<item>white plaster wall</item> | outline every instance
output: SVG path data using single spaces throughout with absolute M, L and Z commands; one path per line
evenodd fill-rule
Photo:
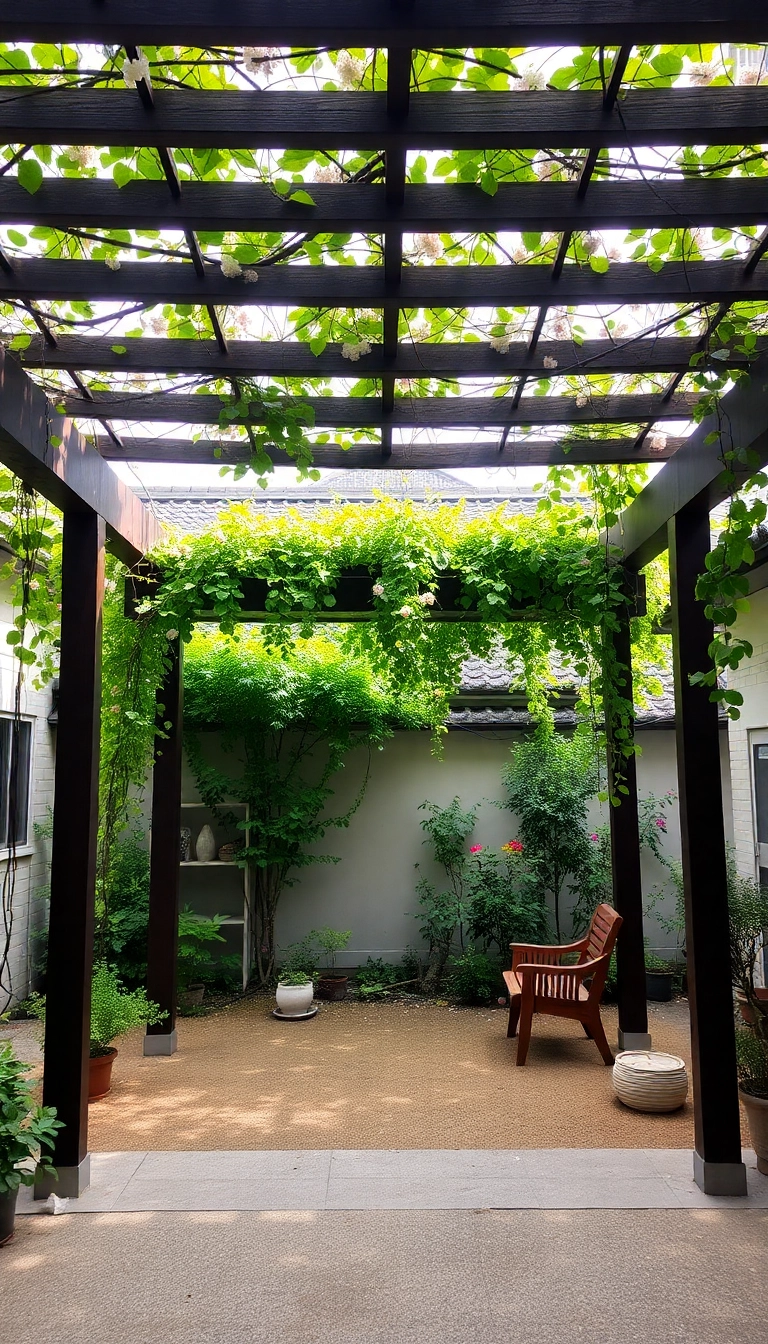
M 47 717 L 51 709 L 51 691 L 49 686 L 38 692 L 31 688 L 33 669 L 28 673 L 22 699 L 22 713 L 33 721 L 29 831 L 29 845 L 18 852 L 15 891 L 13 901 L 13 921 L 8 973 L 4 978 L 4 990 L 10 978 L 14 1001 L 24 997 L 34 988 L 32 970 L 33 946 L 30 937 L 32 930 L 42 928 L 47 920 L 47 889 L 49 878 L 49 847 L 46 841 L 35 836 L 33 822 L 45 820 L 48 807 L 53 805 L 55 746 L 55 731 L 48 726 Z M 6 636 L 12 625 L 13 614 L 8 585 L 0 586 L 0 711 L 11 714 L 13 710 L 17 664 L 6 641 Z M 0 881 L 5 877 L 6 853 L 0 850 Z
M 322 923 L 352 931 L 349 948 L 340 960 L 353 967 L 371 955 L 397 961 L 407 945 L 419 945 L 415 884 L 421 872 L 439 883 L 442 873 L 432 865 L 420 826 L 419 806 L 426 798 L 444 806 L 458 793 L 464 806 L 483 801 L 472 842 L 497 847 L 517 834 L 514 816 L 492 805 L 505 799 L 500 776 L 519 734 L 488 731 L 451 731 L 445 739 L 444 758 L 440 761 L 431 754 L 429 733 L 398 733 L 372 756 L 369 784 L 362 804 L 346 829 L 331 830 L 317 852 L 341 856 L 338 864 L 321 864 L 301 870 L 296 885 L 283 892 L 278 918 L 278 943 L 285 947 Z M 671 729 L 639 732 L 638 778 L 640 794 L 661 794 L 677 787 L 674 733 Z M 336 783 L 335 803 L 341 812 L 357 794 L 367 763 L 366 751 L 352 755 Z M 645 894 L 667 878 L 665 869 L 649 854 L 642 861 Z M 664 845 L 671 857 L 679 857 L 680 844 L 677 806 L 666 810 L 669 830 Z M 654 919 L 647 922 L 649 945 L 663 954 L 675 941 Z M 727 736 L 722 733 L 722 757 L 726 827 L 730 836 L 730 797 Z M 670 887 L 660 913 L 670 915 L 674 904 Z M 190 800 L 196 796 L 187 770 L 183 796 Z M 591 817 L 594 825 L 607 818 L 597 804 Z M 216 898 L 208 897 L 204 908 L 212 914 Z M 218 890 L 222 902 L 227 899 L 222 877 Z M 222 875 L 208 868 L 210 883 Z
M 730 761 L 733 795 L 733 827 L 736 858 L 739 869 L 743 874 L 754 877 L 757 873 L 753 806 L 750 734 L 753 730 L 768 730 L 768 589 L 762 589 L 750 596 L 750 611 L 739 618 L 734 630 L 736 635 L 749 641 L 753 647 L 753 657 L 743 661 L 738 671 L 729 673 L 729 686 L 740 691 L 744 698 L 740 718 L 729 724 Z

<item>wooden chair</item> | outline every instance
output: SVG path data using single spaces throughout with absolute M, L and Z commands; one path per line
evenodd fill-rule
M 558 946 L 511 944 L 512 969 L 503 973 L 510 997 L 508 1037 L 516 1036 L 519 1020 L 519 1037 L 516 1064 L 525 1065 L 530 1039 L 533 1012 L 575 1019 L 582 1024 L 588 1037 L 594 1040 L 606 1065 L 614 1063 L 601 1020 L 599 1006 L 608 971 L 610 958 L 623 918 L 608 904 L 600 904 L 595 911 L 587 934 L 577 942 Z M 579 954 L 577 964 L 562 965 L 563 957 L 574 952 Z

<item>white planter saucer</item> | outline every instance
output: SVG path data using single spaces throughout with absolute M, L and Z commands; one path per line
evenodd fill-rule
M 276 1007 L 272 1011 L 272 1015 L 278 1019 L 287 1021 L 304 1020 L 314 1017 L 319 1012 L 319 1005 L 314 1005 L 306 1012 L 294 1014 L 286 1014 Z

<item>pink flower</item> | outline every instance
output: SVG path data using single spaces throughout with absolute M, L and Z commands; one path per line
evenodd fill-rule
M 501 847 L 503 853 L 516 854 L 523 852 L 523 844 L 518 840 L 512 840 Z
M 666 819 L 662 816 L 660 816 L 655 819 L 655 823 L 658 828 L 662 830 L 666 831 Z
M 598 834 L 596 833 L 592 833 L 589 838 L 594 842 L 598 842 L 599 838 Z
M 482 852 L 484 846 L 480 845 L 474 845 L 470 847 L 470 854 L 476 854 Z

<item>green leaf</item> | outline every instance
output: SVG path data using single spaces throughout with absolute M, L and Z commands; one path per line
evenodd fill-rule
M 589 258 L 590 269 L 595 272 L 601 274 L 608 272 L 610 263 L 607 257 L 596 255 Z
M 295 202 L 310 206 L 315 206 L 316 204 L 315 199 L 306 191 L 301 189 L 292 192 L 288 198 L 290 202 Z
M 24 350 L 31 344 L 31 335 L 28 333 L 20 333 L 14 337 L 10 343 L 9 348 L 12 350 Z
M 43 180 L 43 171 L 38 161 L 31 159 L 24 159 L 19 163 L 17 173 L 18 182 L 28 193 L 35 194 L 39 189 Z

